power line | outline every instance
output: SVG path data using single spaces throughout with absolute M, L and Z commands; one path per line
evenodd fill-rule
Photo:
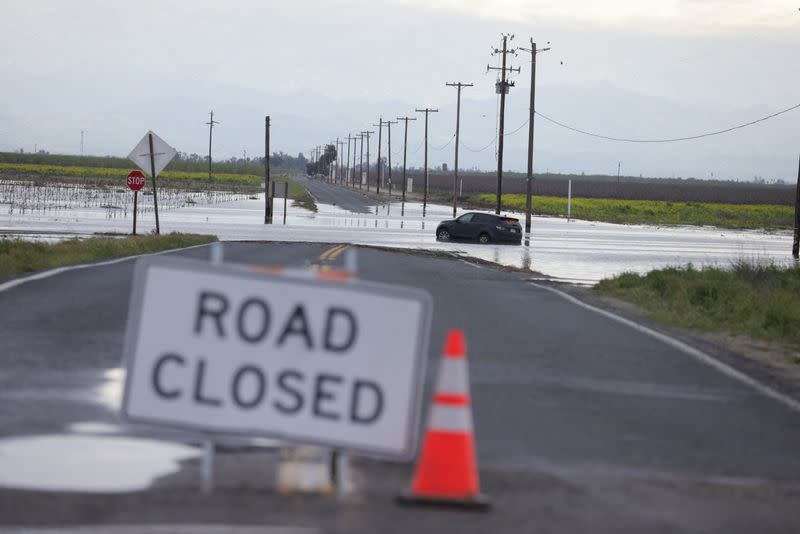
M 664 143 L 691 140 L 723 134 L 750 126 L 770 119 L 786 113 L 795 109 L 800 108 L 800 104 L 798 104 L 756 120 L 734 126 L 726 129 L 689 136 L 675 138 L 657 139 L 641 139 L 621 138 L 603 135 L 582 130 L 560 122 L 536 111 L 535 114 L 552 123 L 572 131 L 593 137 L 614 141 L 636 143 Z
M 529 123 L 529 120 L 526 120 L 525 122 L 516 129 L 510 132 L 504 134 L 504 136 L 508 136 L 512 135 L 516 133 L 524 127 Z
M 465 144 L 463 141 L 460 142 L 461 146 L 462 146 L 468 150 L 475 153 L 481 152 L 489 148 L 495 144 L 496 144 L 496 139 L 492 139 L 488 144 L 483 147 L 479 149 L 474 149 Z
M 497 139 L 493 139 L 487 144 L 479 149 L 474 149 L 465 144 L 462 140 L 458 143 L 461 146 L 472 152 L 478 153 L 488 149 L 492 146 L 496 144 Z M 520 131 L 524 127 L 528 124 L 529 120 L 527 120 L 517 128 L 510 132 L 504 133 L 504 136 L 509 136 L 514 134 Z
M 453 139 L 455 139 L 456 136 L 455 131 L 450 138 L 447 143 L 446 143 L 440 147 L 439 147 L 432 145 L 431 146 L 432 149 L 437 151 L 441 151 L 443 150 L 452 143 Z

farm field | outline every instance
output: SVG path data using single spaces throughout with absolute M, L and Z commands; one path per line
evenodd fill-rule
M 785 230 L 793 227 L 794 208 L 786 205 L 752 204 L 732 204 L 697 202 L 680 202 L 641 200 L 629 200 L 594 198 L 572 198 L 571 217 L 578 219 L 625 224 L 679 225 L 715 226 L 724 228 Z M 567 217 L 567 199 L 558 197 L 534 196 L 532 202 L 534 214 L 562 217 Z M 501 204 L 504 208 L 516 211 L 524 211 L 526 199 L 524 194 L 509 194 L 502 196 Z M 467 201 L 481 207 L 495 207 L 495 196 L 491 194 L 479 194 L 467 197 Z
M 770 204 L 793 205 L 795 196 L 795 184 L 758 184 L 750 182 L 721 181 L 717 180 L 622 177 L 618 180 L 611 176 L 593 176 L 546 174 L 536 174 L 533 183 L 533 194 L 537 196 L 566 197 L 570 179 L 572 183 L 573 197 L 630 200 L 653 200 L 734 204 Z M 459 176 L 461 196 L 465 197 L 477 194 L 495 194 L 497 183 L 495 175 L 460 172 Z M 502 190 L 504 194 L 524 194 L 526 190 L 526 178 L 518 173 L 509 173 L 504 176 Z M 453 174 L 431 173 L 429 177 L 429 190 L 451 194 L 453 187 Z M 408 177 L 413 179 L 414 189 L 422 190 L 423 176 L 417 171 L 408 172 Z

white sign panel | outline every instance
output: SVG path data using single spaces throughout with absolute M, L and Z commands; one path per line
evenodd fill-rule
M 413 192 L 413 179 L 409 178 L 407 180 L 407 193 L 409 193 Z
M 429 294 L 414 289 L 363 282 L 340 282 L 280 277 L 252 273 L 244 268 L 173 258 L 142 259 L 137 263 L 129 315 L 125 350 L 127 373 L 122 414 L 131 421 L 210 432 L 270 436 L 298 442 L 315 443 L 395 459 L 411 459 L 416 445 L 432 306 Z
M 148 132 L 131 152 L 128 156 L 128 159 L 135 163 L 140 169 L 152 177 L 152 169 L 150 155 L 150 137 L 152 134 L 152 139 L 155 169 L 155 175 L 157 176 L 177 154 L 176 150 L 151 131 Z

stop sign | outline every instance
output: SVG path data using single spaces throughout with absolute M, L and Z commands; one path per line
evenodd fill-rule
M 127 185 L 131 190 L 136 191 L 142 189 L 145 184 L 145 176 L 142 172 L 138 170 L 134 170 L 129 173 L 126 180 Z

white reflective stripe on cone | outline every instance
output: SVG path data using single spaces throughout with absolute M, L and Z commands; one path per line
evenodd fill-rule
M 464 433 L 472 433 L 472 420 L 471 411 L 469 405 L 447 405 L 439 404 L 434 402 L 430 414 L 428 425 L 428 431 L 444 431 Z
M 455 358 L 443 357 L 441 361 L 435 390 L 437 394 L 460 394 L 469 395 L 469 379 L 466 358 Z

